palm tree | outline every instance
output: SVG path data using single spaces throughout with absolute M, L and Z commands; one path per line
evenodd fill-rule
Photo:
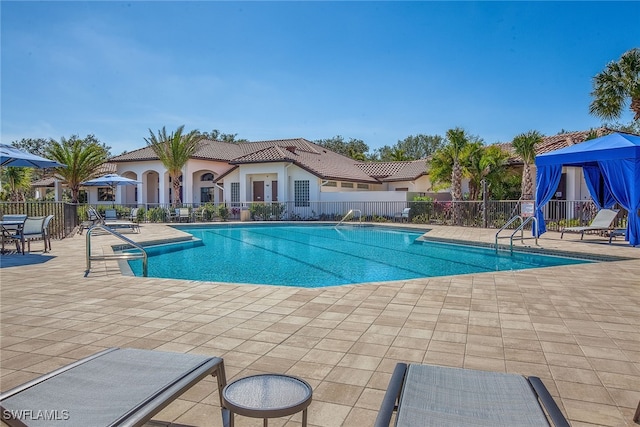
M 476 141 L 468 144 L 463 153 L 462 160 L 464 172 L 464 176 L 469 178 L 469 200 L 480 200 L 480 190 L 482 186 L 482 181 L 493 182 L 497 181 L 503 173 L 509 154 L 496 145 L 485 146 L 481 141 Z
M 60 142 L 52 140 L 50 145 L 47 150 L 47 156 L 67 166 L 59 167 L 54 169 L 56 173 L 63 177 L 71 191 L 71 203 L 78 203 L 80 186 L 82 182 L 96 177 L 99 173 L 99 167 L 108 159 L 108 148 L 101 144 L 91 135 L 84 139 L 79 139 L 75 134 L 67 140 L 63 137 Z
M 461 163 L 464 148 L 469 142 L 468 138 L 464 130 L 460 128 L 447 130 L 446 137 L 451 152 L 453 161 L 452 172 L 452 190 L 451 190 L 453 206 L 453 216 L 452 221 L 455 226 L 459 223 L 461 207 L 459 203 L 462 199 L 462 185 L 463 171 Z
M 627 103 L 627 99 L 630 98 L 630 108 L 634 113 L 634 121 L 640 120 L 640 48 L 633 48 L 623 54 L 618 62 L 610 62 L 603 71 L 597 74 L 593 79 L 593 90 L 591 94 L 594 99 L 590 105 L 590 113 L 606 120 L 614 120 L 620 117 Z
M 167 170 L 172 181 L 173 190 L 172 195 L 172 206 L 177 207 L 181 204 L 180 195 L 180 179 L 183 168 L 196 150 L 199 144 L 204 138 L 196 129 L 183 136 L 184 124 L 169 135 L 168 136 L 164 127 L 155 135 L 149 128 L 150 137 L 145 139 L 147 145 L 151 147 L 162 163 Z
M 430 163 L 429 177 L 432 183 L 446 183 L 450 185 L 453 204 L 453 223 L 457 224 L 460 217 L 460 207 L 458 202 L 462 199 L 462 186 L 463 170 L 462 163 L 465 147 L 470 143 L 469 137 L 463 129 L 459 128 L 447 130 L 446 137 L 446 143 L 434 153 Z
M 531 200 L 533 197 L 533 183 L 531 174 L 530 165 L 534 163 L 535 157 L 535 146 L 541 142 L 542 142 L 542 135 L 537 131 L 533 130 L 518 135 L 513 139 L 512 144 L 516 154 L 520 156 L 524 163 L 522 175 L 521 194 L 521 199 L 526 200 Z
M 410 160 L 409 156 L 405 153 L 405 150 L 396 147 L 392 149 L 390 154 L 391 156 L 392 161 L 405 161 Z
M 3 194 L 9 201 L 16 202 L 20 202 L 25 201 L 25 193 L 31 189 L 31 175 L 32 169 L 25 167 L 7 167 L 2 170 Z

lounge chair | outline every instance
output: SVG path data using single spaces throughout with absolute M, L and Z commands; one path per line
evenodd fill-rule
M 395 427 L 436 426 L 440 427 L 487 426 L 549 426 L 549 418 L 556 427 L 569 427 L 568 422 L 540 379 L 536 377 L 525 377 L 521 375 L 428 365 L 398 363 L 392 376 L 374 427 L 388 427 L 394 411 L 397 411 Z
M 407 222 L 409 222 L 409 216 L 411 208 L 404 208 L 402 212 L 400 212 L 396 213 L 394 217 L 394 221 Z
M 184 219 L 186 222 L 190 222 L 190 215 L 189 208 L 176 208 L 175 210 L 175 214 L 174 218 L 179 222 L 182 222 Z
M 130 214 L 129 216 L 129 220 L 133 222 L 139 222 L 138 218 L 138 214 L 139 208 L 131 208 Z
M 222 391 L 227 382 L 222 358 L 151 350 L 111 348 L 83 359 L 0 394 L 0 418 L 10 426 L 40 425 L 53 426 L 142 426 L 166 406 L 208 375 L 216 376 L 219 398 L 222 403 Z M 228 423 L 228 411 L 222 410 L 223 426 Z
M 91 220 L 92 216 L 97 218 L 97 222 L 101 224 L 114 229 L 119 228 L 128 228 L 135 232 L 140 232 L 140 225 L 136 222 L 121 220 L 117 220 L 117 216 L 115 214 L 116 210 L 110 209 L 106 210 L 104 219 L 94 208 L 89 208 L 88 213 Z M 108 213 L 109 217 L 106 217 Z
M 114 209 L 107 209 L 105 210 L 104 219 L 106 221 L 117 221 L 118 219 L 117 215 L 117 211 Z
M 583 239 L 585 231 L 605 231 L 611 229 L 613 222 L 618 214 L 618 210 L 605 209 L 601 209 L 592 221 L 590 225 L 586 226 L 568 227 L 564 228 L 561 232 L 561 240 L 565 232 L 573 232 L 581 234 L 581 240 Z

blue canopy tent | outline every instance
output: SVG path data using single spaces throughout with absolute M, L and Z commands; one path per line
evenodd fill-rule
M 615 133 L 536 156 L 535 163 L 537 168 L 536 181 L 536 217 L 538 221 L 538 232 L 542 235 L 546 230 L 542 208 L 553 196 L 559 183 L 563 166 L 582 167 L 589 192 L 599 208 L 609 208 L 616 202 L 628 211 L 628 221 L 625 239 L 633 246 L 640 244 L 640 136 L 621 133 Z M 599 185 L 601 178 L 605 186 Z

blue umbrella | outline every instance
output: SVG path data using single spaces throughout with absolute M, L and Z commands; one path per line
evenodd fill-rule
M 89 180 L 82 183 L 81 184 L 85 186 L 96 186 L 103 187 L 108 186 L 112 188 L 112 189 L 117 186 L 135 186 L 141 182 L 131 179 L 115 174 L 107 174 L 107 175 Z
M 48 159 L 29 153 L 20 150 L 12 146 L 4 144 L 0 144 L 0 165 L 4 167 L 10 166 L 13 167 L 30 167 L 41 168 L 64 167 L 65 165 L 52 160 Z
M 115 195 L 115 186 L 135 186 L 141 182 L 131 179 L 115 174 L 108 174 L 103 176 L 86 181 L 81 183 L 81 185 L 88 186 L 106 187 L 107 186 L 111 188 Z

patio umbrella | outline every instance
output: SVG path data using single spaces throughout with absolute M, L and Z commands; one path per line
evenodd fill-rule
M 55 161 L 22 151 L 12 146 L 4 144 L 0 144 L 0 165 L 4 167 L 10 166 L 13 167 L 29 167 L 40 168 L 61 167 L 66 166 Z
M 106 187 L 107 185 L 109 188 L 110 186 L 115 195 L 115 187 L 120 186 L 135 186 L 141 182 L 131 179 L 115 174 L 108 174 L 103 176 L 86 181 L 81 183 L 81 185 L 88 186 Z

